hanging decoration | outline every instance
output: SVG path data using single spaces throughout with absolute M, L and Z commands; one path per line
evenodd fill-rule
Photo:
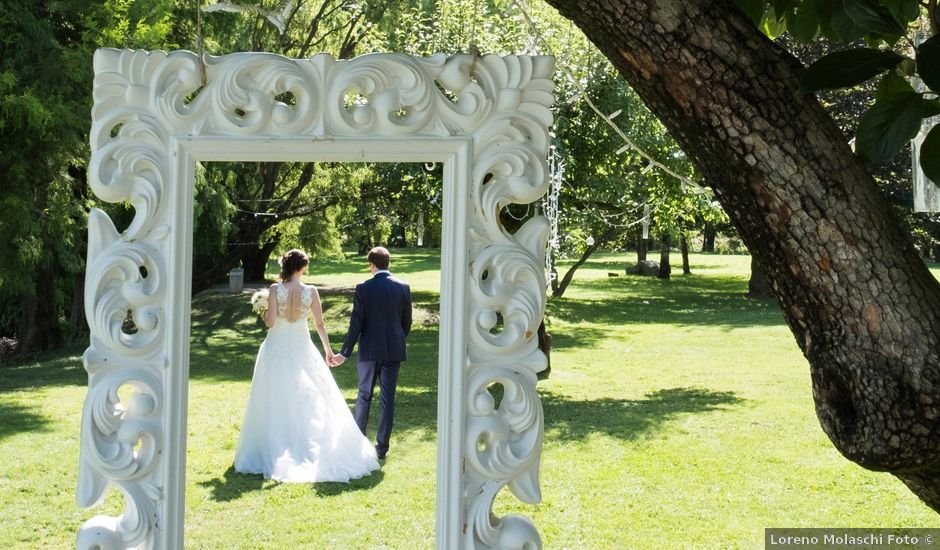
M 545 258 L 545 265 L 547 277 L 546 285 L 550 285 L 556 277 L 556 272 L 554 268 L 554 260 L 560 249 L 560 242 L 558 232 L 560 213 L 559 203 L 560 193 L 564 178 L 565 162 L 555 147 L 551 145 L 549 156 L 549 188 L 542 202 L 542 210 L 543 214 L 549 222 L 549 236 Z

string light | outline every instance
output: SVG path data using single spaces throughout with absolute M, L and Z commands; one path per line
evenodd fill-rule
M 587 92 L 586 85 L 576 78 L 567 64 L 559 64 L 567 77 L 579 89 L 567 102 L 573 103 L 583 98 L 590 108 L 619 135 L 626 145 L 616 152 L 619 154 L 627 150 L 632 150 L 648 161 L 649 165 L 657 168 L 693 189 L 694 194 L 709 193 L 703 186 L 669 168 L 643 149 L 611 120 L 621 113 L 620 109 L 609 116 L 603 113 L 594 103 Z M 542 46 L 543 50 L 553 55 L 551 48 L 533 19 L 528 12 L 521 0 L 512 0 L 512 5 L 516 6 L 529 28 L 532 35 Z

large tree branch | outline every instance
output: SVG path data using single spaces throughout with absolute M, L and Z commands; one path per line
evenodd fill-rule
M 871 469 L 891 471 L 937 511 L 940 506 L 940 410 L 940 287 L 889 214 L 889 209 L 876 184 L 846 143 L 843 135 L 815 99 L 797 92 L 803 68 L 793 57 L 762 35 L 731 0 L 623 0 L 614 4 L 598 0 L 549 0 L 600 48 L 675 137 L 708 181 L 757 261 L 768 274 L 785 317 L 810 364 L 817 415 L 824 430 L 843 455 Z
M 285 199 L 280 204 L 277 210 L 279 213 L 283 213 L 291 209 L 295 201 L 312 180 L 316 165 L 315 163 L 309 162 L 305 164 L 297 183 L 290 191 Z
M 365 16 L 365 11 L 360 11 L 350 23 L 346 34 L 342 42 L 339 52 L 339 58 L 344 59 L 351 58 L 354 54 L 356 46 L 365 35 L 365 33 L 353 36 L 353 33 L 358 25 L 359 21 Z
M 308 27 L 308 31 L 307 36 L 298 54 L 298 58 L 305 58 L 313 40 L 317 35 L 320 23 L 325 16 L 327 10 L 333 1 L 330 0 L 325 0 L 321 3 L 320 8 L 311 21 Z

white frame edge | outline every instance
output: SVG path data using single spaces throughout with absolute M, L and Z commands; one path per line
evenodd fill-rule
M 532 218 L 515 234 L 506 233 L 494 215 L 506 204 L 532 202 L 546 192 L 553 59 L 547 57 L 442 55 L 419 59 L 397 54 L 373 54 L 342 62 L 323 54 L 303 61 L 262 53 L 234 54 L 208 60 L 206 85 L 191 102 L 184 99 L 202 84 L 195 54 L 102 49 L 95 56 L 95 90 L 89 180 L 95 195 L 108 202 L 131 201 L 136 217 L 122 234 L 99 209 L 91 213 L 85 299 L 92 341 L 83 358 L 90 379 L 82 423 L 77 500 L 84 508 L 99 504 L 112 485 L 125 495 L 125 511 L 119 517 L 95 516 L 79 529 L 79 548 L 183 548 L 194 170 L 196 161 L 444 161 L 441 323 L 438 386 L 437 547 L 446 549 L 542 547 L 533 522 L 522 516 L 494 517 L 491 504 L 504 485 L 525 503 L 539 502 L 538 472 L 543 434 L 542 408 L 535 390 L 536 373 L 546 365 L 535 336 L 544 311 L 543 258 L 548 225 L 543 217 Z M 366 105 L 343 106 L 343 98 L 352 90 L 370 98 Z M 131 336 L 121 332 L 121 321 L 130 309 L 139 331 Z M 288 90 L 297 98 L 294 107 L 276 102 L 273 97 Z M 497 408 L 487 386 L 503 384 L 503 401 Z M 135 390 L 125 403 L 117 390 L 127 385 Z M 454 92 L 455 104 L 437 89 L 438 85 Z
M 935 213 L 940 212 L 940 184 L 927 178 L 919 162 L 921 146 L 929 131 L 940 121 L 940 117 L 933 117 L 925 120 L 919 133 L 911 142 L 913 191 L 913 212 L 920 212 Z

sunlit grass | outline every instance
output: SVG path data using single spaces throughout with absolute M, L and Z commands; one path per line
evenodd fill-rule
M 675 275 L 670 281 L 622 275 L 627 253 L 598 255 L 581 270 L 564 298 L 549 301 L 549 329 L 554 338 L 551 375 L 538 383 L 545 414 L 545 439 L 541 473 L 542 505 L 521 505 L 505 490 L 498 499 L 497 514 L 517 512 L 534 517 L 546 548 L 596 549 L 699 547 L 760 548 L 765 526 L 938 526 L 938 518 L 891 475 L 868 472 L 840 457 L 823 434 L 814 415 L 808 367 L 773 302 L 744 298 L 749 263 L 746 256 L 693 255 L 691 276 Z M 417 322 L 409 344 L 410 359 L 402 368 L 393 447 L 380 473 L 349 484 L 279 484 L 233 472 L 231 466 L 256 352 L 265 331 L 249 310 L 250 289 L 239 295 L 211 291 L 194 299 L 187 464 L 186 545 L 192 548 L 431 548 L 434 540 L 437 328 Z M 0 508 L 3 512 L 2 548 L 72 548 L 77 527 L 96 513 L 119 514 L 123 503 L 114 490 L 99 509 L 84 511 L 75 506 L 78 436 L 87 378 L 80 364 L 81 345 L 0 368 Z M 343 261 L 314 261 L 307 281 L 322 286 L 327 325 L 336 349 L 348 323 L 352 286 L 368 277 L 363 258 L 349 253 Z M 412 284 L 418 320 L 438 310 L 439 260 L 436 251 L 394 252 L 392 270 Z M 333 372 L 348 402 L 355 397 L 355 367 L 350 362 Z

